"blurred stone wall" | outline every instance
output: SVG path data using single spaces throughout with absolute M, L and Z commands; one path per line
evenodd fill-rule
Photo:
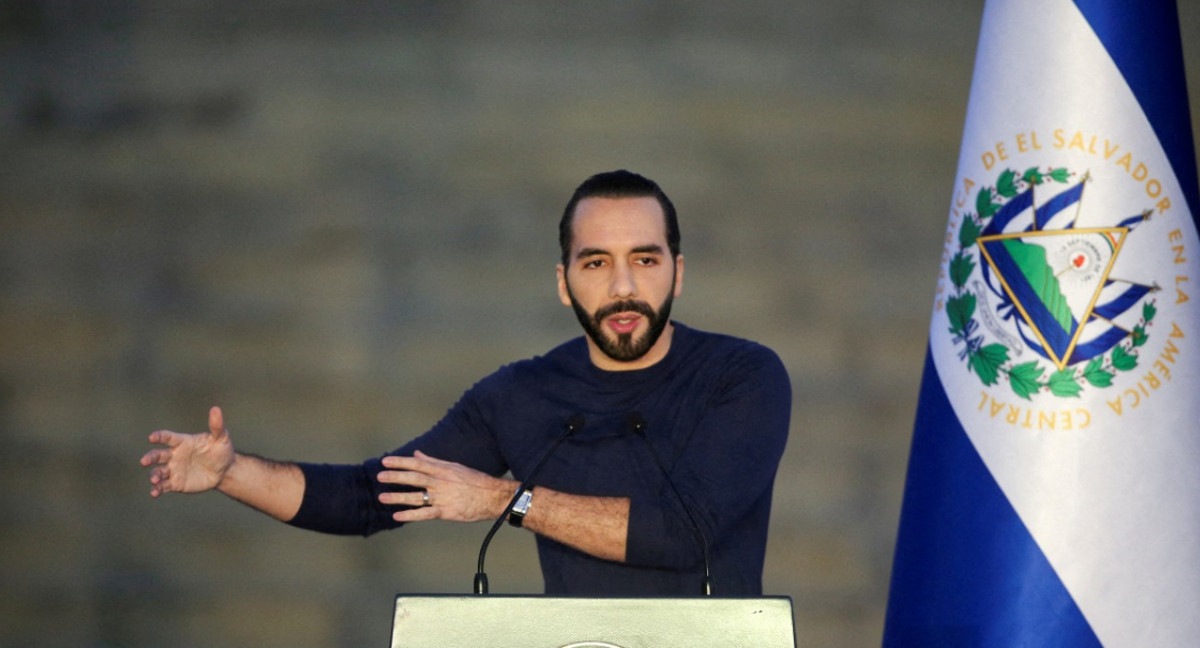
M 151 500 L 139 458 L 153 429 L 204 430 L 208 406 L 221 404 L 238 448 L 282 459 L 353 462 L 395 447 L 432 424 L 470 383 L 506 362 L 541 352 L 579 330 L 554 294 L 557 216 L 575 184 L 593 172 L 624 166 L 659 180 L 681 211 L 687 282 L 675 316 L 690 325 L 757 339 L 780 352 L 796 388 L 792 434 L 777 485 L 766 578 L 767 593 L 792 596 L 801 646 L 878 645 L 928 320 L 983 3 L 947 0 L 812 2 L 385 2 L 181 0 L 0 0 L 0 609 L 0 646 L 360 646 L 386 643 L 397 592 L 469 592 L 482 527 L 432 523 L 366 539 L 328 537 L 291 529 L 214 494 Z M 538 592 L 541 586 L 529 533 L 504 529 L 488 557 L 493 592 Z M 1185 35 L 1196 35 L 1200 7 L 1181 6 Z

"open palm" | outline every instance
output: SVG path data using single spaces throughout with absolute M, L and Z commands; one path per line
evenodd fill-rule
M 212 407 L 209 414 L 209 432 L 196 434 L 182 434 L 166 430 L 155 431 L 149 437 L 150 442 L 164 446 L 148 451 L 141 459 L 141 465 L 150 467 L 151 496 L 156 497 L 167 492 L 192 493 L 205 491 L 216 487 L 235 459 L 234 450 L 219 407 Z

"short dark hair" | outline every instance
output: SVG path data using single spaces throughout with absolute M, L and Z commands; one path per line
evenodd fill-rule
M 680 234 L 675 207 L 657 183 L 641 175 L 625 170 L 616 170 L 596 174 L 581 183 L 566 205 L 559 224 L 559 240 L 563 265 L 568 265 L 570 251 L 573 240 L 573 220 L 576 207 L 581 200 L 594 197 L 609 198 L 626 198 L 653 197 L 658 201 L 664 214 L 668 247 L 673 259 L 680 255 Z

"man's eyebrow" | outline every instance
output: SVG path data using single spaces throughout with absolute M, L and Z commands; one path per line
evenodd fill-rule
M 598 248 L 582 248 L 576 253 L 575 258 L 578 259 L 595 256 L 603 256 L 611 254 L 606 250 Z
M 582 248 L 576 253 L 575 258 L 580 259 L 596 256 L 610 256 L 612 253 L 608 250 L 600 248 Z M 659 244 L 648 244 L 635 247 L 631 250 L 631 254 L 664 254 L 664 248 Z

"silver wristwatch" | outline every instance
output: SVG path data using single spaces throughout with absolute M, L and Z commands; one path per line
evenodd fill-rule
M 524 489 L 520 494 L 508 515 L 508 523 L 515 527 L 522 527 L 524 518 L 530 509 L 533 493 L 532 489 Z

